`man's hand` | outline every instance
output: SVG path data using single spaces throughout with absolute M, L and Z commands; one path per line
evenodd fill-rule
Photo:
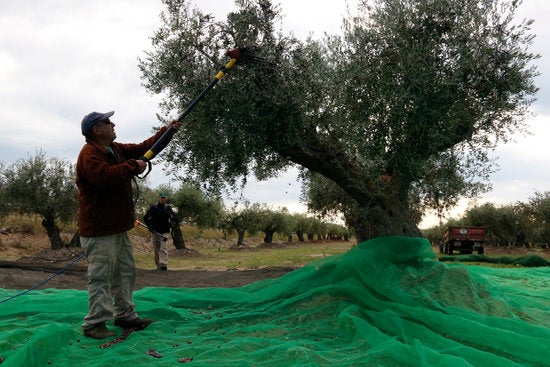
M 172 127 L 173 129 L 177 131 L 181 127 L 182 123 L 183 122 L 176 120 L 172 120 L 168 125 L 168 127 Z
M 141 173 L 145 170 L 147 166 L 147 162 L 142 160 L 136 160 L 137 163 L 139 167 L 139 173 Z

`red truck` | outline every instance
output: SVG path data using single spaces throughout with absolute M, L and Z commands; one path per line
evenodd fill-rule
M 472 254 L 474 250 L 479 254 L 483 254 L 485 245 L 487 240 L 488 229 L 485 227 L 461 226 L 450 226 L 445 230 L 444 241 L 440 247 L 440 252 L 450 255 L 453 255 L 454 251 L 456 250 L 463 254 Z

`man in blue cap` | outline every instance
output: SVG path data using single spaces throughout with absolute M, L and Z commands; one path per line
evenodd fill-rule
M 110 119 L 115 112 L 111 111 L 106 113 L 92 112 L 83 117 L 81 124 L 81 130 L 86 139 L 78 157 L 76 168 L 76 183 L 79 190 L 79 202 L 78 219 L 80 239 L 88 261 L 88 314 L 84 317 L 83 332 L 85 336 L 97 339 L 107 338 L 116 334 L 105 327 L 105 322 L 114 318 L 114 324 L 126 329 L 143 330 L 154 320 L 140 318 L 134 310 L 135 306 L 132 300 L 136 271 L 132 248 L 127 231 L 134 227 L 135 217 L 131 180 L 134 176 L 143 172 L 147 166 L 147 162 L 141 158 L 171 125 L 175 131 L 180 128 L 182 122 L 174 121 L 163 127 L 153 136 L 139 144 L 128 144 L 116 143 L 115 124 Z

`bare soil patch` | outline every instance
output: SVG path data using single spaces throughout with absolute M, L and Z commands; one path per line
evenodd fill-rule
M 79 248 L 65 248 L 51 251 L 48 239 L 45 235 L 18 234 L 0 235 L 0 288 L 13 289 L 29 289 L 44 283 L 36 289 L 47 288 L 70 289 L 86 289 L 87 285 L 86 274 L 87 267 L 85 258 L 80 258 L 83 250 Z M 279 277 L 295 269 L 291 267 L 271 267 L 261 269 L 216 271 L 206 270 L 174 270 L 162 271 L 142 269 L 137 268 L 136 289 L 140 289 L 144 287 L 237 287 L 263 279 Z M 169 253 L 169 257 L 191 257 L 202 256 L 199 252 L 193 249 L 172 249 Z M 209 240 L 204 246 L 219 245 L 221 241 L 227 246 L 227 241 L 221 240 Z M 135 252 L 150 251 L 143 248 L 141 241 L 136 241 Z M 247 247 L 234 247 L 241 250 Z M 148 238 L 142 241 L 148 243 Z

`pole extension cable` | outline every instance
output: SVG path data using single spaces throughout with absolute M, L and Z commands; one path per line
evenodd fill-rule
M 83 252 L 81 255 L 70 263 L 65 266 L 56 273 L 40 283 L 25 291 L 16 294 L 10 297 L 0 301 L 0 305 L 1 304 L 28 293 L 38 288 L 47 283 L 62 273 L 77 262 L 84 258 L 85 254 Z

